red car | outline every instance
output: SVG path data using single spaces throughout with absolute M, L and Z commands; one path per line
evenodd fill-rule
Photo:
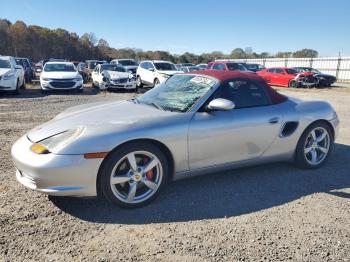
M 288 87 L 293 87 L 293 88 L 306 86 L 308 87 L 317 85 L 317 79 L 315 78 L 313 73 L 309 72 L 304 72 L 300 73 L 296 70 L 292 68 L 282 67 L 278 67 L 274 68 L 267 68 L 256 73 L 266 80 L 268 84 L 272 85 Z

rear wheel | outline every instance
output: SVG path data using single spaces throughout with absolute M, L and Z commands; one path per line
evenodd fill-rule
M 316 122 L 308 127 L 304 132 L 300 138 L 297 146 L 296 153 L 296 161 L 297 165 L 303 168 L 317 168 L 323 165 L 328 158 L 333 146 L 334 140 L 333 134 L 331 129 L 326 123 L 320 122 Z
M 151 143 L 145 142 L 140 142 L 136 143 L 131 143 L 111 153 L 105 160 L 99 173 L 99 189 L 109 201 L 120 206 L 131 208 L 143 206 L 155 199 L 166 182 L 168 177 L 168 167 L 166 158 L 161 150 Z

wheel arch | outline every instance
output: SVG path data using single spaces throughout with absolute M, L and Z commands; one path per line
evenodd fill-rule
M 332 138 L 334 141 L 335 135 L 335 131 L 333 125 L 330 123 L 331 122 L 325 119 L 319 119 L 317 120 L 316 120 L 312 122 L 306 127 L 305 128 L 302 134 L 304 134 L 304 133 L 307 129 L 308 128 L 312 125 L 316 123 L 325 123 L 330 129 L 332 133 Z
M 111 153 L 116 151 L 122 147 L 132 143 L 143 142 L 147 142 L 152 144 L 158 147 L 164 154 L 168 162 L 169 166 L 169 180 L 172 180 L 175 172 L 175 168 L 174 159 L 173 155 L 168 147 L 163 143 L 157 140 L 148 138 L 142 138 L 138 139 L 135 139 L 126 141 L 120 144 L 111 150 L 104 159 L 100 165 L 98 170 L 96 182 L 96 187 L 97 195 L 101 194 L 100 193 L 99 183 L 100 177 L 100 173 L 105 161 Z

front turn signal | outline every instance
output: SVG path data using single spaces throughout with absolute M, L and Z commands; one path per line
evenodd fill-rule
M 44 146 L 38 143 L 34 143 L 30 148 L 34 153 L 41 154 L 46 154 L 50 153 L 48 149 Z
M 87 159 L 101 158 L 105 158 L 108 154 L 108 152 L 97 152 L 95 153 L 88 153 L 84 154 L 84 158 Z

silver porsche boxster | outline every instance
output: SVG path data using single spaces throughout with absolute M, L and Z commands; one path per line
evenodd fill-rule
M 192 73 L 174 75 L 135 100 L 102 102 L 71 107 L 48 122 L 32 130 L 17 141 L 12 148 L 12 157 L 17 170 L 16 175 L 19 182 L 34 190 L 55 196 L 94 196 L 101 194 L 113 203 L 126 207 L 138 207 L 148 203 L 154 199 L 169 180 L 189 177 L 194 175 L 217 172 L 222 170 L 277 161 L 293 161 L 302 168 L 317 168 L 324 164 L 331 152 L 333 143 L 337 133 L 339 122 L 336 112 L 326 101 L 304 101 L 291 98 L 280 94 L 266 84 L 264 80 L 255 74 L 246 72 L 220 71 L 208 70 Z

